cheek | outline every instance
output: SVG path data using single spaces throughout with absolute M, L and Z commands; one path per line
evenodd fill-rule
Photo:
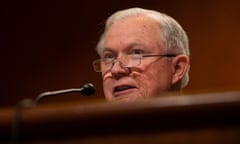
M 170 87 L 172 78 L 172 71 L 170 66 L 166 64 L 153 64 L 151 65 L 145 66 L 143 65 L 139 70 L 137 74 L 136 72 L 134 76 L 136 80 L 136 81 L 141 89 L 142 93 L 144 93 L 147 95 L 156 95 L 163 91 L 168 89 Z
M 168 62 L 156 63 L 158 62 L 147 65 L 142 65 L 138 70 L 139 75 L 143 77 L 142 79 L 146 79 L 151 82 L 157 81 L 161 81 L 165 79 L 171 79 L 172 73 L 172 69 L 169 63 Z
M 103 77 L 103 85 L 104 89 L 108 90 L 109 92 L 109 88 L 110 89 L 112 85 L 112 81 L 110 77 L 106 75 Z
M 112 97 L 111 90 L 111 86 L 110 88 L 111 84 L 108 83 L 110 82 L 104 81 L 103 83 L 103 87 L 104 95 L 107 100 L 107 101 L 111 101 Z
M 155 68 L 155 69 L 151 71 L 150 75 L 152 76 L 153 82 L 154 83 L 156 83 L 156 85 L 160 85 L 158 86 L 164 89 L 166 89 L 171 84 L 172 78 L 172 69 L 170 65 L 162 65 Z
M 108 99 L 112 96 L 111 95 L 112 84 L 113 86 L 112 82 L 113 83 L 111 79 L 111 75 L 108 73 L 104 75 L 102 75 L 103 88 L 104 92 L 106 98 Z

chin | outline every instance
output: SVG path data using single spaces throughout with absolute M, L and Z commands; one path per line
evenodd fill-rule
M 116 97 L 113 98 L 112 101 L 119 102 L 133 102 L 139 100 L 137 99 L 142 99 L 140 98 L 136 95 L 130 94 L 132 95 L 123 95 Z

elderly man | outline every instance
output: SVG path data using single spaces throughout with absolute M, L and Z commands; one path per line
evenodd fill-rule
M 178 92 L 187 85 L 189 79 L 188 77 L 188 73 L 190 66 L 188 42 L 188 39 L 186 34 L 180 25 L 171 17 L 156 11 L 139 8 L 132 8 L 124 10 L 118 11 L 108 18 L 105 26 L 105 30 L 101 37 L 96 49 L 101 58 L 93 62 L 95 71 L 102 73 L 103 87 L 105 96 L 108 101 L 134 101 L 140 99 L 144 99 L 159 96 L 167 92 Z

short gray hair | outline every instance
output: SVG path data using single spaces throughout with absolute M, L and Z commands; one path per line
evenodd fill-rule
M 146 16 L 153 19 L 159 23 L 159 27 L 161 30 L 163 36 L 163 40 L 164 46 L 165 47 L 167 51 L 184 54 L 189 57 L 190 55 L 188 38 L 186 33 L 181 26 L 176 20 L 169 16 L 163 13 L 161 13 L 157 11 L 139 8 L 131 8 L 129 9 L 121 10 L 116 12 L 108 18 L 106 22 L 104 31 L 100 38 L 100 39 L 97 45 L 96 49 L 99 55 L 101 54 L 101 51 L 103 47 L 103 43 L 105 36 L 106 33 L 113 23 L 117 22 L 116 21 L 124 19 L 128 17 L 139 16 Z M 189 79 L 189 68 L 188 70 L 181 81 L 181 88 L 185 87 L 188 83 Z

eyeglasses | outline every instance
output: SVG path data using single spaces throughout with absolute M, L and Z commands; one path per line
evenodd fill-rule
M 113 57 L 97 59 L 98 60 L 93 61 L 93 66 L 95 71 L 98 72 L 104 72 L 104 73 L 112 69 L 113 65 L 118 61 L 120 62 L 120 66 L 124 68 L 130 68 L 135 67 L 141 64 L 142 59 L 148 57 L 173 57 L 177 56 L 176 54 L 172 54 L 156 55 L 151 55 L 133 54 L 128 54 L 130 55 L 125 55 L 119 58 L 115 58 Z

